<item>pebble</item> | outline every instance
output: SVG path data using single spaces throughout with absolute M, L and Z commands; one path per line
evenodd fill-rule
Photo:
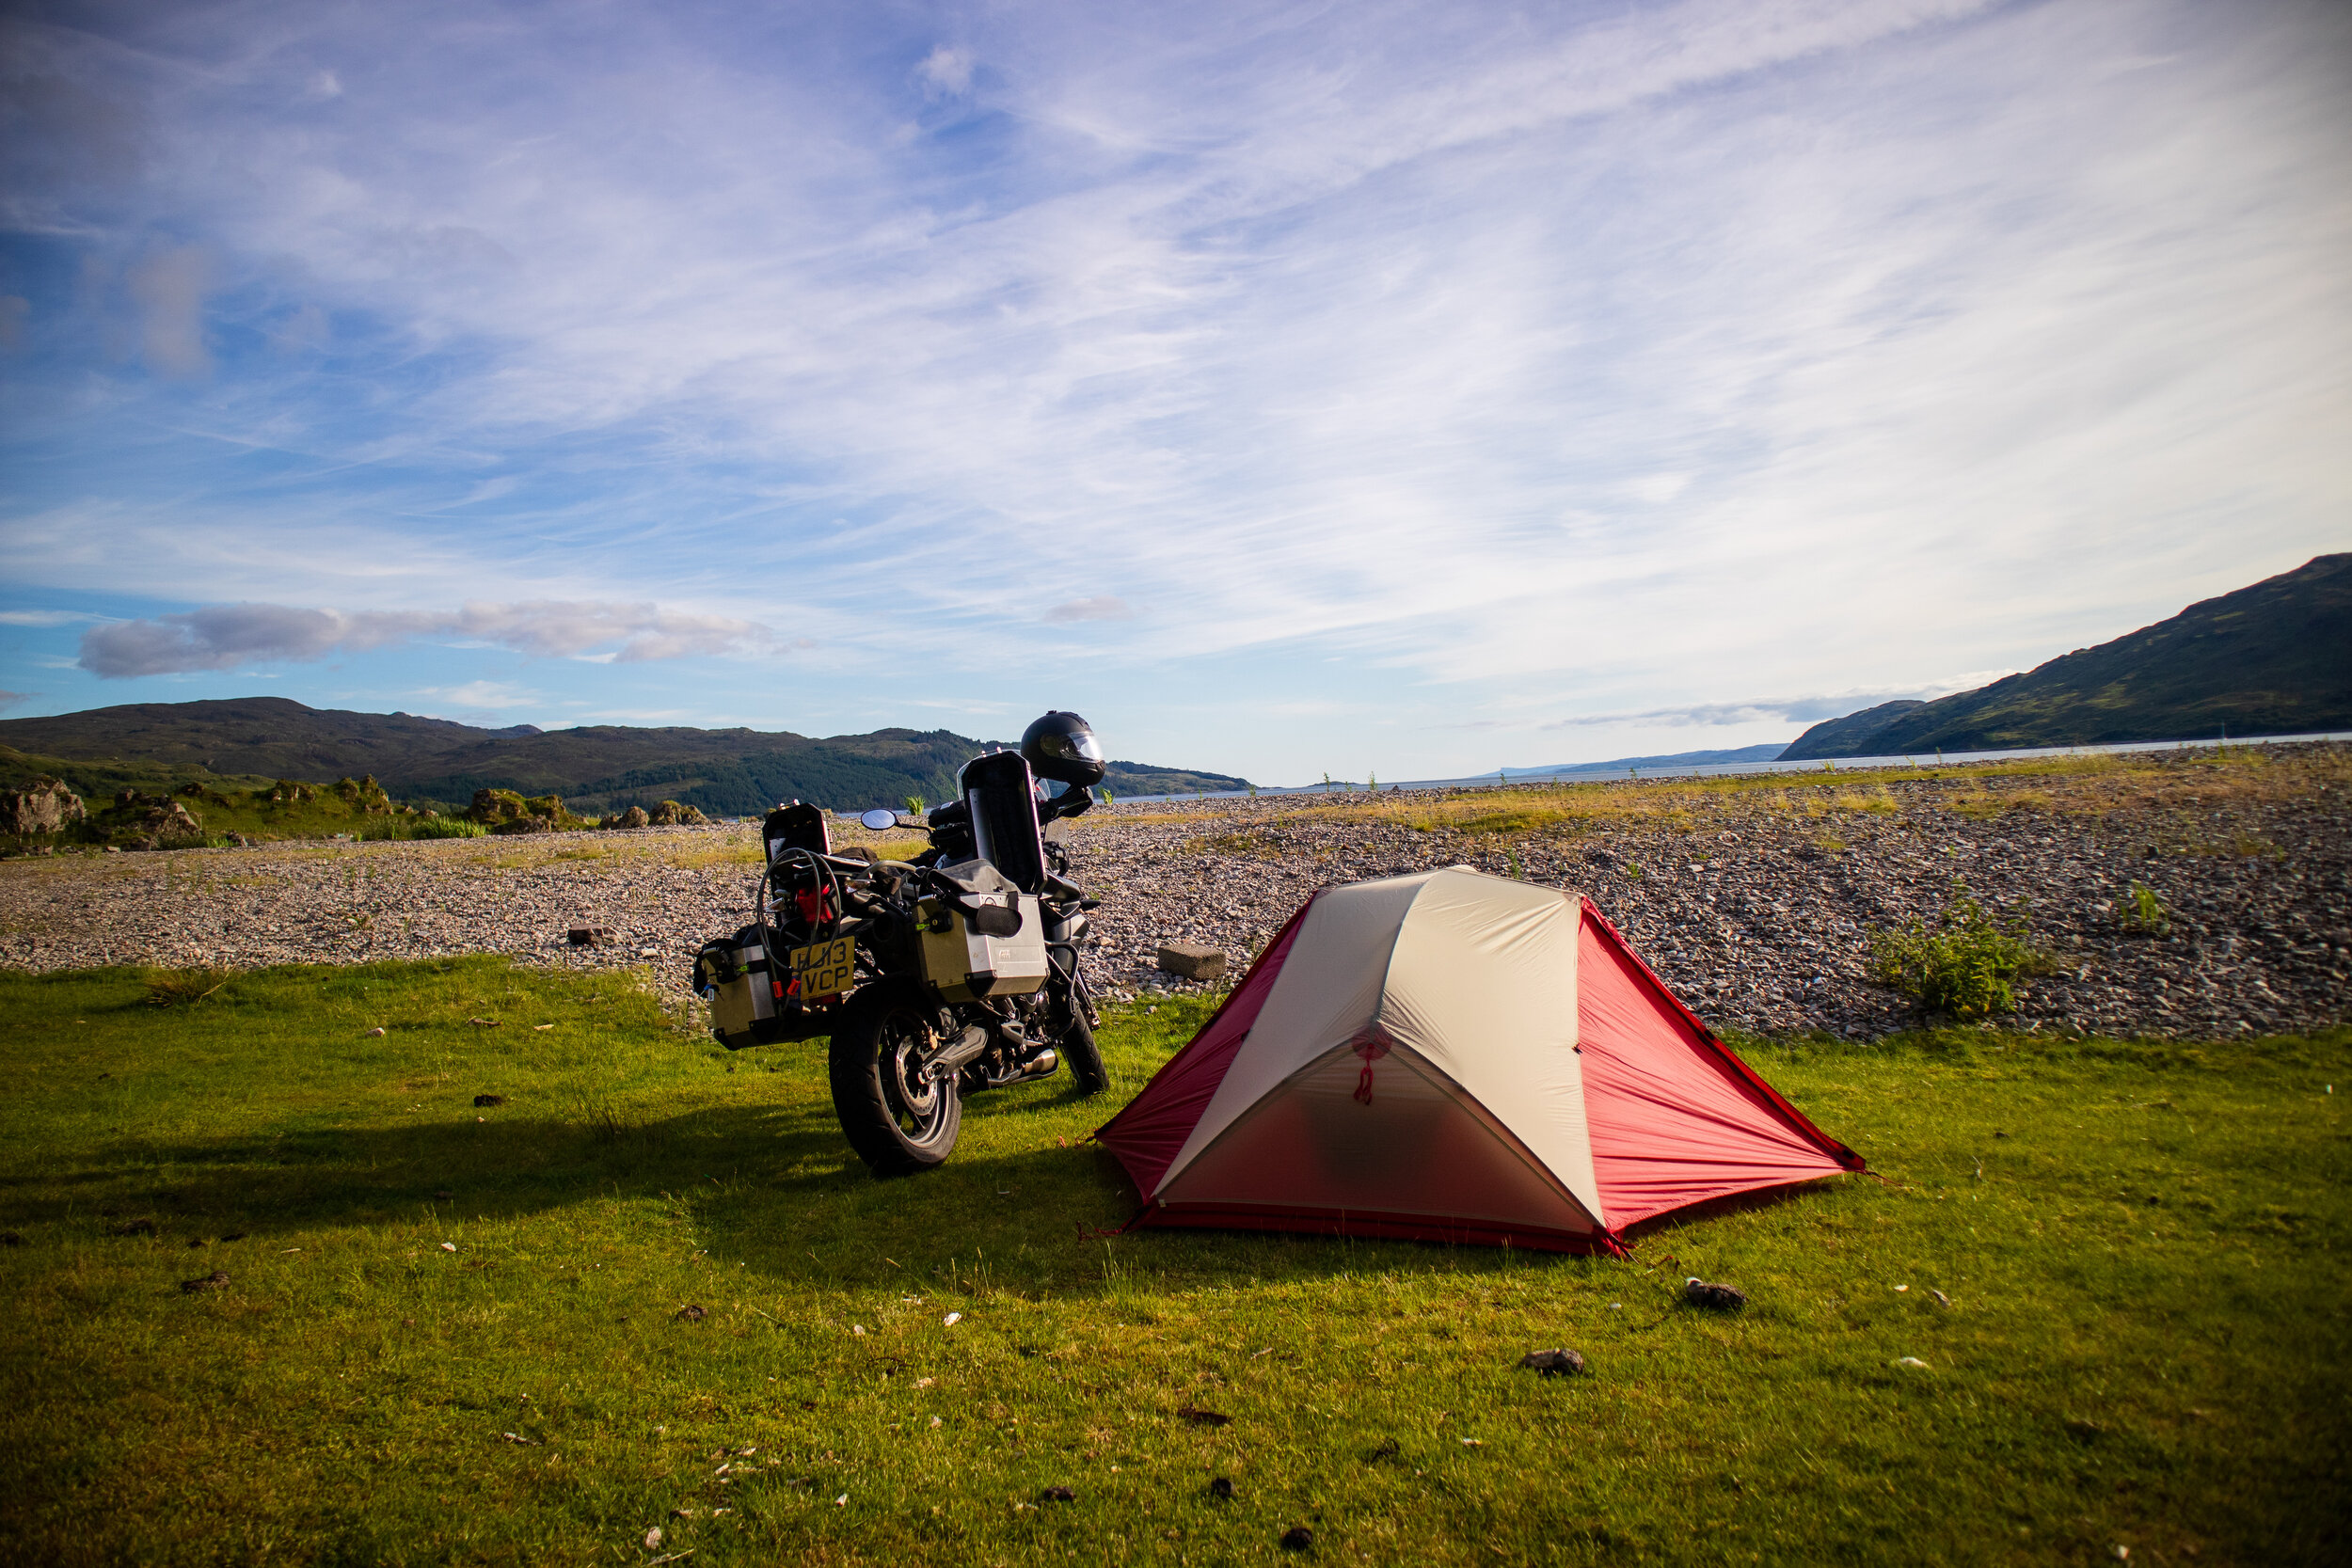
M 1963 773 L 1958 779 L 1882 781 L 1856 770 L 1804 786 L 1677 796 L 1687 813 L 1622 809 L 1672 784 L 1609 784 L 1605 810 L 1512 837 L 1414 827 L 1385 816 L 1480 793 L 1462 790 L 1115 804 L 1073 821 L 1073 879 L 1102 901 L 1087 969 L 1099 998 L 1143 1001 L 1221 992 L 1316 888 L 1457 863 L 1587 894 L 1674 991 L 1715 1028 L 1871 1039 L 1923 1022 L 1901 997 L 1868 981 L 1869 932 L 1936 916 L 1960 879 L 1997 917 L 2022 916 L 2061 972 L 2024 982 L 2013 1029 L 2194 1039 L 2320 1029 L 2352 1015 L 2352 745 L 2315 743 L 2251 752 L 2258 765 L 2217 765 L 2210 752 L 2151 753 L 2117 774 Z M 111 964 L 233 968 L 492 954 L 563 970 L 640 969 L 665 1002 L 685 1007 L 693 951 L 750 918 L 752 825 L 720 824 L 603 834 L 186 850 L 0 862 L 0 965 L 38 972 Z M 1158 972 L 1159 946 L 1194 942 L 1227 956 L 1224 981 L 1188 981 Z M 2122 928 L 2133 882 L 2151 888 L 2172 917 L 2160 937 Z M 570 931 L 611 928 L 614 943 L 573 947 Z

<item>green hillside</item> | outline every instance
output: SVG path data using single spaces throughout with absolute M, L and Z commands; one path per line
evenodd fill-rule
M 2018 675 L 1927 704 L 1894 703 L 1812 727 L 1782 754 L 1784 760 L 2163 740 L 2352 729 L 2352 552 L 2317 557 L 2300 568 L 2187 608 L 2181 614 L 2095 647 L 2074 651 Z
M 674 799 L 714 816 L 748 816 L 795 797 L 841 810 L 900 804 L 911 795 L 936 802 L 953 792 L 956 770 L 988 743 L 946 732 L 896 728 L 818 739 L 787 732 L 594 726 L 542 732 L 529 725 L 494 730 L 410 715 L 314 709 L 282 698 L 261 698 L 128 705 L 0 722 L 0 786 L 19 784 L 37 773 L 56 773 L 85 796 L 132 788 L 163 793 L 185 782 L 318 781 L 373 776 L 394 797 L 418 803 L 462 807 L 481 788 L 512 789 L 527 796 L 559 795 L 580 815 L 609 814 Z M 1242 778 L 1121 761 L 1111 765 L 1107 784 L 1118 794 L 1152 794 L 1247 788 Z

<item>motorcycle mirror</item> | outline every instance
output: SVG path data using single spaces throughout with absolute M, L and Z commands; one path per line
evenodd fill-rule
M 899 816 L 894 811 L 879 808 L 863 813 L 859 819 L 863 827 L 869 831 L 879 832 L 896 828 Z

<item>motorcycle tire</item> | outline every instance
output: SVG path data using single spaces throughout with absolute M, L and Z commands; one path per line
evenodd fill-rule
M 1058 1037 L 1058 1048 L 1070 1067 L 1073 1080 L 1084 1095 L 1092 1096 L 1109 1087 L 1109 1076 L 1087 1019 L 1073 998 L 1063 996 L 1055 1009 L 1062 1024 Z
M 837 1117 L 852 1148 L 879 1178 L 911 1174 L 942 1164 L 952 1150 L 961 1128 L 961 1091 L 954 1074 L 940 1080 L 922 1073 L 915 1064 L 930 1039 L 926 1009 L 900 987 L 872 986 L 852 998 L 841 1028 L 833 1036 L 829 1053 L 830 1082 Z

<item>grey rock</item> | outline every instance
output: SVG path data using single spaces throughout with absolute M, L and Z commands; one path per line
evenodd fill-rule
M 1748 1305 L 1748 1298 L 1743 1292 L 1731 1286 L 1691 1278 L 1686 1281 L 1683 1294 L 1684 1300 L 1692 1306 L 1715 1310 L 1738 1310 Z

